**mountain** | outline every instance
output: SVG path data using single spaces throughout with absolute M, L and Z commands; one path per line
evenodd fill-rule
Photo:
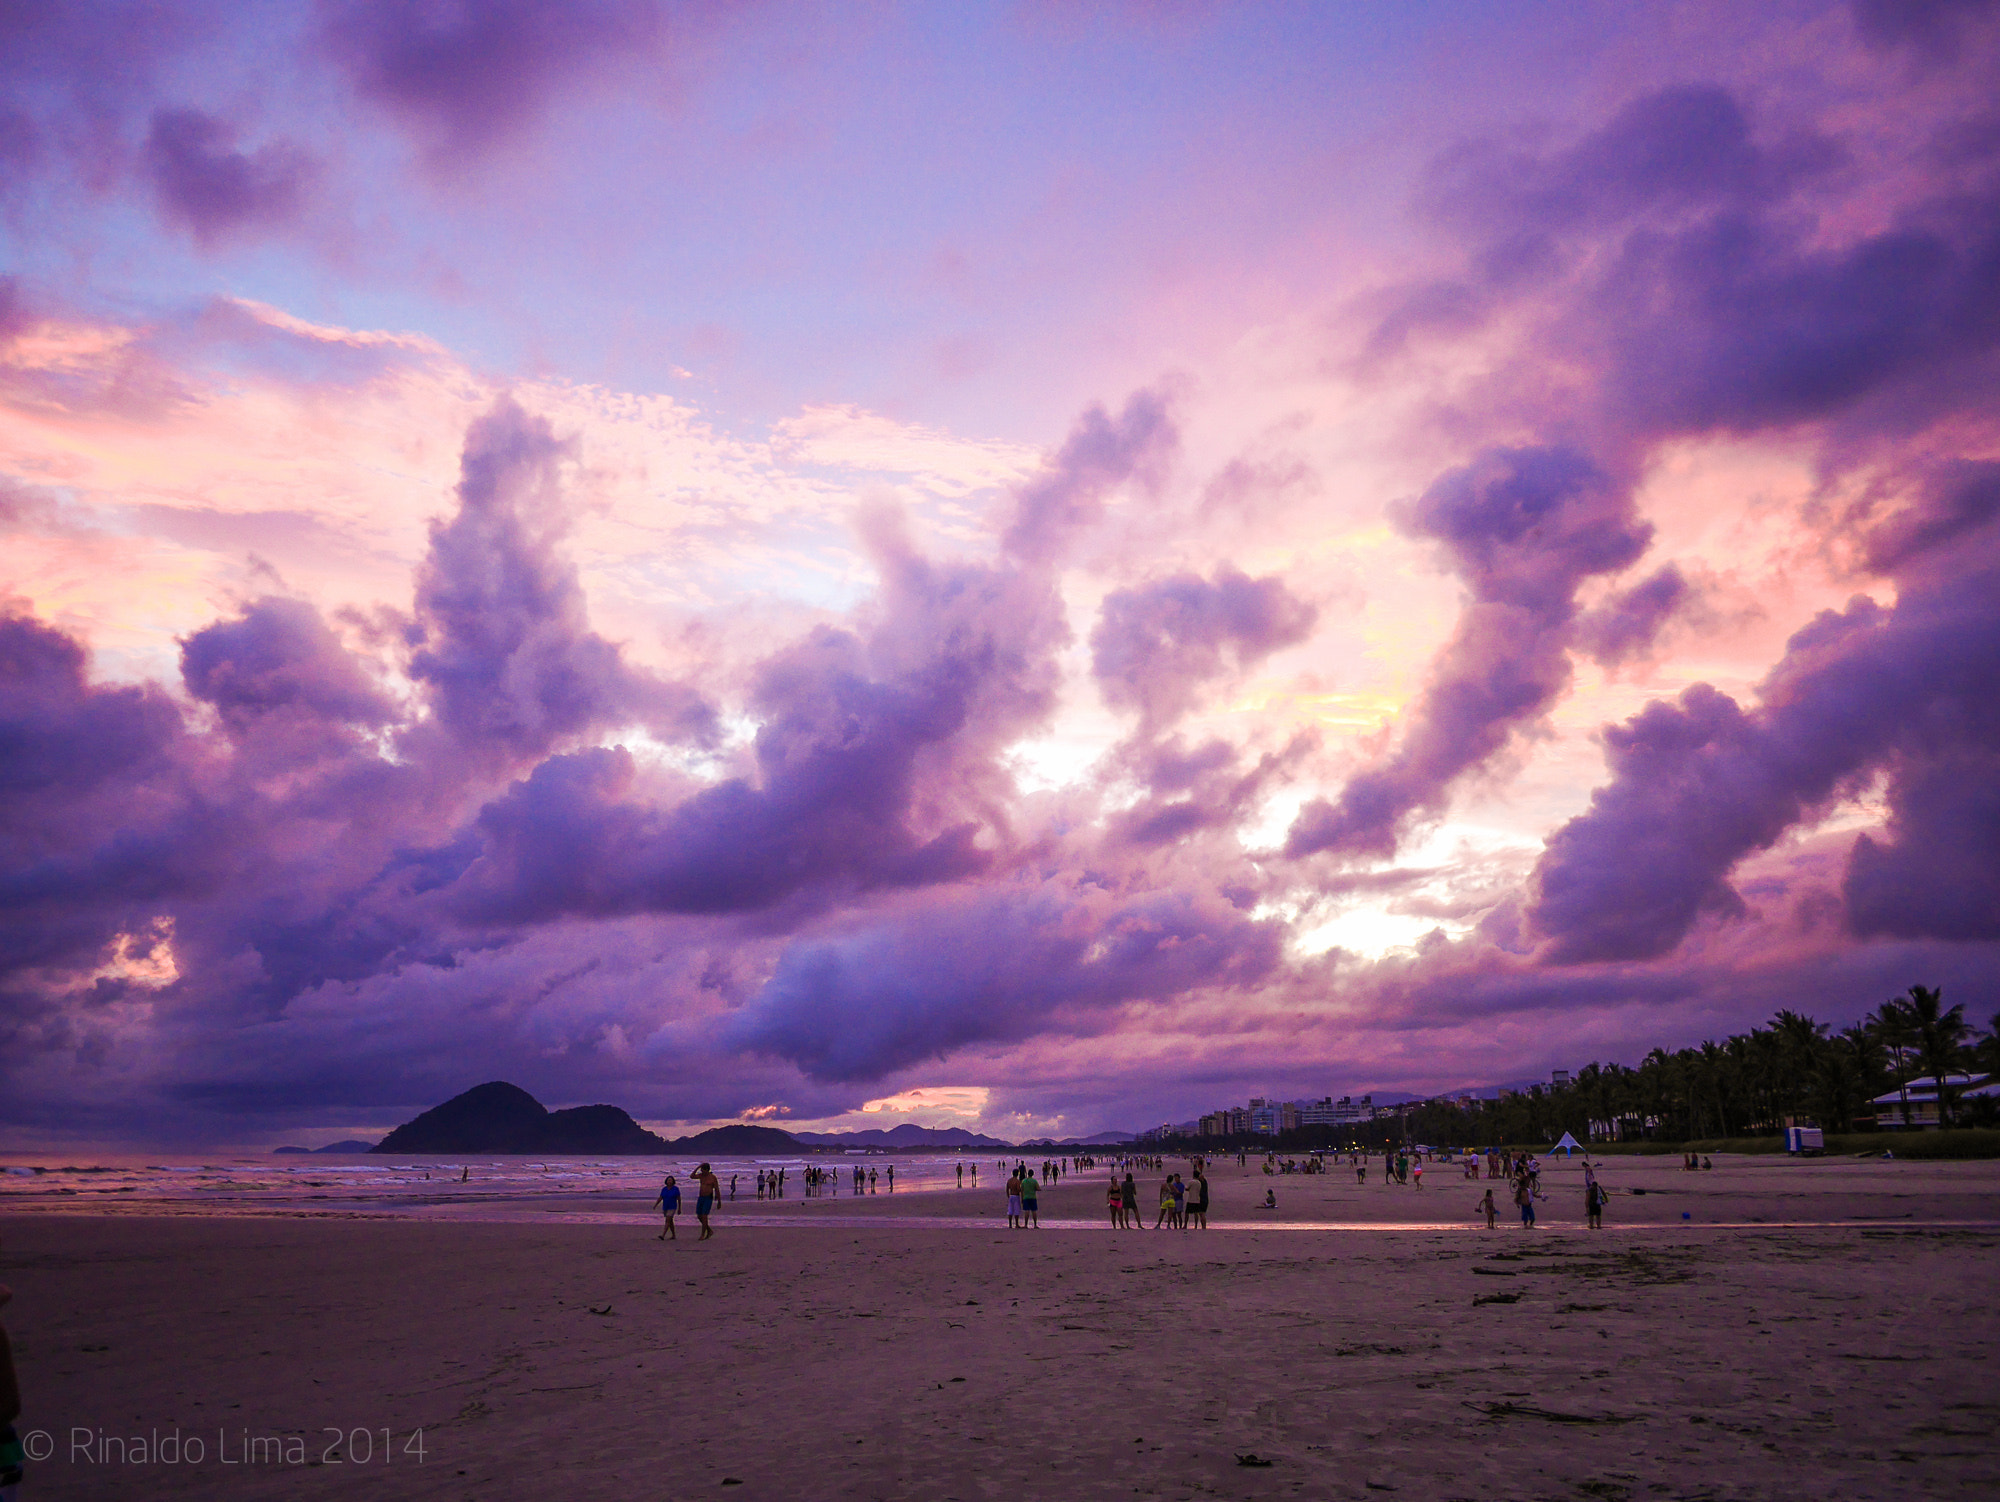
M 966 1147 L 1001 1148 L 1011 1145 L 998 1139 L 974 1133 L 962 1128 L 926 1128 L 913 1123 L 904 1123 L 890 1129 L 871 1129 L 842 1133 L 820 1133 L 798 1132 L 791 1134 L 802 1144 L 824 1147 L 876 1147 L 905 1150 Z
M 313 1149 L 297 1146 L 281 1146 L 273 1150 L 274 1155 L 301 1154 L 361 1154 L 373 1151 L 375 1145 L 365 1141 L 348 1139 Z
M 481 1153 L 519 1155 L 657 1155 L 671 1152 L 675 1145 L 639 1126 L 624 1109 L 602 1104 L 551 1111 L 520 1087 L 498 1081 L 479 1085 L 399 1126 L 369 1151 L 378 1154 Z
M 802 1144 L 801 1138 L 780 1129 L 751 1124 L 731 1124 L 673 1140 L 671 1146 L 684 1155 L 708 1154 L 737 1156 L 777 1152 L 796 1152 Z

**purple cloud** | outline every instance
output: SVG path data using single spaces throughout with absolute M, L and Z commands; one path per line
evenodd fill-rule
M 1979 842 L 1992 812 L 1986 783 L 1964 779 L 2000 751 L 2000 575 L 1987 564 L 1943 583 L 1909 587 L 1890 611 L 1861 598 L 1840 614 L 1827 612 L 1794 637 L 1751 712 L 1706 684 L 1690 688 L 1673 704 L 1657 703 L 1604 734 L 1613 781 L 1593 795 L 1590 808 L 1552 836 L 1535 872 L 1529 922 L 1553 962 L 1654 958 L 1677 947 L 1702 911 L 1741 912 L 1741 900 L 1728 884 L 1730 870 L 1878 767 L 1890 770 L 1890 845 L 1862 837 L 1852 856 L 1847 886 L 1851 925 L 1860 931 L 1954 938 L 1995 936 L 1990 850 Z M 1925 909 L 1915 896 L 1971 873 L 1956 901 Z M 1940 863 L 1937 877 L 1900 888 L 1894 884 L 1921 864 L 1935 839 Z
M 533 760 L 577 736 L 607 727 L 645 724 L 669 740 L 705 740 L 713 734 L 713 710 L 694 693 L 631 668 L 618 647 L 590 630 L 576 569 L 557 550 L 567 519 L 560 470 L 572 447 L 556 438 L 548 423 L 504 399 L 467 431 L 455 516 L 432 525 L 429 554 L 418 573 L 410 675 L 429 688 L 437 727 L 471 755 Z
M 1605 667 L 1614 667 L 1645 654 L 1667 622 L 1687 603 L 1692 590 L 1678 567 L 1669 563 L 1639 583 L 1616 594 L 1578 619 L 1575 633 L 1579 648 Z
M 281 227 L 296 218 L 316 168 L 308 156 L 289 142 L 275 141 L 252 153 L 235 149 L 235 127 L 193 108 L 156 111 L 143 153 L 144 169 L 166 217 L 189 231 L 205 247 L 247 230 Z
M 663 11 L 653 0 L 489 0 L 477 6 L 421 0 L 333 0 L 324 7 L 326 49 L 363 97 L 383 107 L 418 134 L 441 163 L 463 162 L 484 153 L 538 116 L 561 90 L 597 70 L 630 65 L 647 57 L 663 38 Z
M 1132 395 L 1116 419 L 1096 404 L 1089 408 L 1071 431 L 1061 449 L 1016 495 L 1014 513 L 1002 539 L 1008 553 L 1029 563 L 1046 564 L 1057 558 L 1075 533 L 1094 523 L 1102 514 L 1110 493 L 1123 483 L 1137 483 L 1143 490 L 1157 486 L 1178 446 L 1178 432 L 1163 393 L 1146 389 Z
M 1091 641 L 1093 670 L 1107 703 L 1118 709 L 1137 710 L 1148 727 L 1166 725 L 1185 711 L 1202 685 L 1229 671 L 1246 672 L 1274 652 L 1305 640 L 1317 620 L 1317 608 L 1293 595 L 1277 575 L 1253 579 L 1225 561 L 1207 581 L 1190 572 L 1106 595 Z
M 947 1056 L 972 1044 L 1018 1040 L 1061 1019 L 1082 1032 L 1100 1025 L 1088 1015 L 1124 1001 L 1164 999 L 1198 989 L 1227 989 L 1256 984 L 1280 965 L 1283 938 L 1275 924 L 1253 922 L 1229 905 L 1184 892 L 1158 892 L 1106 906 L 1087 890 L 1053 888 L 1019 893 L 986 893 L 900 917 L 849 925 L 843 932 L 793 943 L 758 996 L 731 1018 L 726 1034 L 728 1045 L 790 1060 L 812 1081 L 874 1081 L 901 1067 Z
M 1440 543 L 1473 596 L 1390 757 L 1348 781 L 1337 802 L 1316 798 L 1302 809 L 1287 837 L 1286 853 L 1294 858 L 1328 850 L 1351 856 L 1390 856 L 1408 819 L 1438 811 L 1454 780 L 1496 755 L 1517 728 L 1543 715 L 1570 682 L 1577 590 L 1588 578 L 1629 568 L 1648 547 L 1653 529 L 1636 518 L 1628 490 L 1574 449 L 1495 449 L 1435 482 L 1402 518 L 1407 530 Z

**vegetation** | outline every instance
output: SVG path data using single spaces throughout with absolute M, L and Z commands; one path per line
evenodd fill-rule
M 1839 1032 L 1799 1012 L 1780 1010 L 1766 1027 L 1676 1052 L 1656 1048 L 1637 1067 L 1591 1063 L 1565 1087 L 1536 1086 L 1467 1108 L 1446 1100 L 1426 1102 L 1360 1127 L 1309 1127 L 1275 1137 L 1189 1139 L 1183 1146 L 1211 1151 L 1293 1151 L 1414 1141 L 1458 1147 L 1549 1144 L 1568 1132 L 1581 1142 L 1626 1145 L 1634 1150 L 1757 1150 L 1760 1137 L 1777 1151 L 1783 1126 L 1810 1123 L 1838 1135 L 1874 1128 L 1874 1099 L 1920 1078 L 2000 1074 L 2000 1013 L 1983 1035 L 1967 1024 L 1962 1004 L 1945 1008 L 1939 989 L 1912 985 L 1907 994 L 1885 1002 L 1860 1023 Z M 1949 1131 L 1903 1134 L 1911 1156 L 1993 1156 L 2000 1134 Z M 1944 1127 L 2000 1128 L 2000 1114 L 1990 1096 L 1965 1100 L 1948 1085 L 1938 1101 Z
M 1906 995 L 1886 1002 L 1863 1021 L 1840 1032 L 1801 1013 L 1781 1009 L 1766 1027 L 1672 1053 L 1656 1048 L 1636 1068 L 1592 1063 L 1565 1088 L 1531 1087 L 1468 1111 L 1444 1102 L 1427 1103 L 1408 1112 L 1412 1138 L 1463 1145 L 1552 1142 L 1568 1131 L 1581 1141 L 1684 1143 L 1775 1135 L 1787 1124 L 1813 1124 L 1837 1134 L 1875 1125 L 1872 1100 L 1917 1078 L 1992 1072 L 2000 1016 L 1995 1016 L 1995 1033 L 1975 1036 L 1958 1005 L 1946 1009 L 1938 989 L 1914 985 Z M 1945 1088 L 1939 1101 L 1943 1125 L 1996 1126 L 1992 1099 L 1961 1102 L 1955 1089 Z

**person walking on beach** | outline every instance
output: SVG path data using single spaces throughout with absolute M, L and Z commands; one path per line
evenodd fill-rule
M 1029 1170 L 1021 1181 L 1021 1199 L 1022 1221 L 1024 1228 L 1030 1226 L 1038 1228 L 1038 1210 L 1039 1184 L 1032 1170 Z
M 1005 1187 L 1009 1228 L 1018 1228 L 1024 1212 L 1022 1190 L 1023 1186 L 1019 1173 L 1010 1174 Z
M 719 1196 L 719 1183 L 709 1164 L 704 1161 L 696 1170 L 697 1187 L 696 1214 L 702 1229 L 698 1241 L 709 1239 L 714 1235 L 709 1219 Z
M 674 1175 L 669 1174 L 665 1178 L 662 1188 L 655 1202 L 661 1206 L 664 1220 L 664 1228 L 657 1240 L 677 1240 L 674 1223 L 674 1217 L 678 1211 L 682 1195 Z
M 1522 1229 L 1534 1229 L 1536 1220 L 1533 1195 L 1529 1176 L 1523 1171 L 1515 1181 L 1515 1189 L 1514 1200 L 1519 1209 Z
M 1589 1229 L 1602 1230 L 1602 1213 L 1607 1196 L 1601 1185 L 1592 1177 L 1586 1180 L 1585 1190 L 1587 1225 Z
M 1496 1229 L 1497 1223 L 1497 1208 L 1492 1188 L 1488 1187 L 1485 1191 L 1483 1200 L 1476 1208 L 1476 1213 L 1483 1211 L 1486 1221 L 1486 1229 L 1490 1231 Z

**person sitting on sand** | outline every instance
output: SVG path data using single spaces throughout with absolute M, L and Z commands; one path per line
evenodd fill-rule
M 696 1212 L 702 1230 L 697 1241 L 709 1239 L 714 1233 L 709 1218 L 719 1196 L 720 1184 L 708 1163 L 702 1162 L 696 1170 L 697 1189 Z
M 1021 1201 L 1023 1226 L 1039 1228 L 1038 1216 L 1039 1183 L 1031 1169 L 1021 1180 Z
M 1483 1211 L 1486 1221 L 1486 1229 L 1490 1231 L 1497 1227 L 1497 1206 L 1494 1199 L 1493 1190 L 1489 1187 L 1485 1192 L 1483 1200 L 1476 1207 L 1476 1213 Z
M 664 1220 L 664 1228 L 657 1240 L 677 1240 L 673 1218 L 678 1211 L 681 1199 L 681 1191 L 677 1185 L 675 1175 L 669 1174 L 665 1178 L 662 1188 L 655 1202 L 661 1206 Z
M 1266 1198 L 1263 1207 L 1269 1209 L 1273 1209 L 1277 1208 L 1277 1202 L 1274 1188 L 1267 1188 Z
M 1712 1160 L 1705 1155 L 1702 1159 L 1702 1167 L 1705 1171 L 1713 1169 Z

